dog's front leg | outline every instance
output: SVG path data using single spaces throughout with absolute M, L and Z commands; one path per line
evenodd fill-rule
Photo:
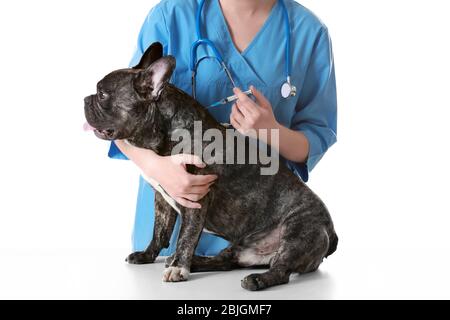
M 155 192 L 155 219 L 153 237 L 152 241 L 145 251 L 141 252 L 136 252 L 128 256 L 126 260 L 129 264 L 149 264 L 154 262 L 163 248 L 168 248 L 170 244 L 170 239 L 176 222 L 177 212 L 165 200 L 159 192 Z
M 188 280 L 192 259 L 205 223 L 207 208 L 205 203 L 201 209 L 183 209 L 181 215 L 181 226 L 178 239 L 176 251 L 170 264 L 165 270 L 163 277 L 164 282 L 179 282 Z

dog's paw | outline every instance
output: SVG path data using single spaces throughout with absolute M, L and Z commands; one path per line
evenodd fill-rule
M 166 282 L 176 282 L 187 281 L 190 273 L 188 269 L 181 267 L 173 267 L 173 266 L 165 269 L 163 276 L 163 281 Z
M 154 262 L 156 258 L 155 256 L 149 253 L 143 252 L 137 252 L 131 254 L 126 258 L 126 262 L 127 262 L 130 264 L 137 264 L 135 265 L 144 264 L 149 264 L 154 263 Z
M 245 289 L 251 291 L 256 291 L 261 290 L 266 288 L 267 286 L 264 282 L 259 274 L 251 274 L 243 279 L 241 282 L 241 286 Z

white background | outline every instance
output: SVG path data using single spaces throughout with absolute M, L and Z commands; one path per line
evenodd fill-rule
M 159 280 L 162 264 L 137 268 L 127 267 L 122 260 L 129 252 L 139 172 L 130 163 L 110 160 L 106 156 L 109 144 L 83 132 L 83 97 L 94 92 L 97 81 L 109 71 L 128 66 L 143 19 L 156 1 L 141 0 L 127 1 L 31 1 L 0 1 L 1 164 L 0 169 L 0 298 L 202 298 L 202 296 L 182 295 L 201 284 L 210 289 L 210 281 L 219 285 L 234 281 L 235 287 L 216 293 L 218 298 L 240 298 L 239 278 L 249 272 L 204 276 L 177 287 L 164 287 Z M 296 279 L 292 285 L 247 298 L 450 298 L 449 253 L 449 140 L 450 40 L 449 2 L 445 0 L 417 1 L 306 0 L 301 3 L 313 11 L 328 25 L 333 41 L 338 85 L 339 111 L 338 143 L 331 149 L 312 174 L 309 185 L 325 200 L 332 214 L 341 241 L 338 252 L 327 261 L 318 275 Z M 211 298 L 211 293 L 198 289 Z

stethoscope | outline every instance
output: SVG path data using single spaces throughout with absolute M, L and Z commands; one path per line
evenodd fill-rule
M 236 85 L 232 75 L 220 53 L 217 49 L 213 42 L 206 38 L 203 38 L 201 31 L 201 21 L 203 9 L 206 0 L 201 0 L 196 16 L 196 31 L 198 40 L 193 43 L 191 50 L 191 62 L 190 67 L 192 74 L 192 96 L 196 99 L 196 78 L 198 66 L 203 59 L 210 58 L 214 58 L 220 64 L 234 88 Z M 291 63 L 291 35 L 288 11 L 283 0 L 278 0 L 278 1 L 282 8 L 285 21 L 286 45 L 285 49 L 286 69 L 286 81 L 281 88 L 281 96 L 286 99 L 297 96 L 297 89 L 291 82 L 291 72 L 292 68 Z M 202 45 L 206 45 L 212 49 L 214 56 L 212 57 L 205 57 L 199 60 L 197 58 L 198 49 Z M 220 104 L 221 103 L 217 103 L 212 106 Z M 224 99 L 220 101 L 227 101 Z

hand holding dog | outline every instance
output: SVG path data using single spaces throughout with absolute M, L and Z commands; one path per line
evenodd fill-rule
M 194 165 L 199 168 L 204 168 L 206 165 L 202 162 L 200 158 L 194 155 L 180 154 L 166 157 L 158 157 L 156 163 L 146 170 L 149 176 L 152 176 L 175 201 L 186 208 L 199 209 L 202 207 L 198 202 L 202 199 L 209 193 L 211 185 L 216 181 L 217 175 L 195 175 L 191 174 L 186 171 L 186 165 Z
M 139 167 L 145 175 L 157 181 L 162 187 L 176 202 L 185 207 L 195 209 L 200 209 L 201 205 L 197 202 L 204 198 L 208 193 L 211 186 L 218 177 L 214 175 L 195 175 L 189 174 L 186 170 L 186 165 L 194 165 L 200 168 L 204 168 L 205 164 L 197 156 L 180 154 L 166 157 L 157 155 L 154 151 L 140 148 L 130 145 L 120 140 L 114 142 L 124 154 Z

